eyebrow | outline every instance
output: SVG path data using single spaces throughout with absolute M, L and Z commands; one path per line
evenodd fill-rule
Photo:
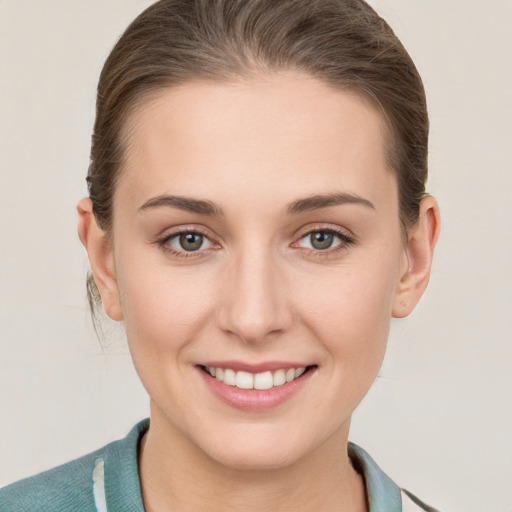
M 161 195 L 150 199 L 143 204 L 139 209 L 139 213 L 149 209 L 163 207 L 161 206 L 176 208 L 190 212 L 204 215 L 217 216 L 223 215 L 221 208 L 214 203 L 210 201 L 179 196 L 169 195 Z
M 287 214 L 293 215 L 324 208 L 346 204 L 359 204 L 375 210 L 375 206 L 369 201 L 354 194 L 342 193 L 334 193 L 336 194 L 315 195 L 297 200 L 291 203 L 287 207 Z M 223 216 L 222 209 L 217 205 L 211 201 L 171 195 L 161 195 L 150 199 L 143 204 L 139 209 L 139 213 L 149 209 L 164 207 L 176 208 L 190 212 L 204 215 L 215 216 Z
M 343 193 L 334 193 L 336 194 L 316 195 L 300 199 L 289 204 L 287 208 L 287 213 L 292 215 L 329 207 L 346 204 L 359 204 L 374 210 L 377 208 L 368 200 L 353 194 Z

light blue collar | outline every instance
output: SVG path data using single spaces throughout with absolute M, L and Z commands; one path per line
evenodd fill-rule
M 365 450 L 353 443 L 349 442 L 348 447 L 348 453 L 354 468 L 364 477 L 369 508 L 369 512 L 402 512 L 402 504 L 400 488 L 384 473 L 369 454 Z

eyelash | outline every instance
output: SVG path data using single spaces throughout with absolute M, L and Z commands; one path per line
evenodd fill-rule
M 330 234 L 339 239 L 340 243 L 333 247 L 326 248 L 325 250 L 310 248 L 301 248 L 309 255 L 313 255 L 319 257 L 328 257 L 346 249 L 355 242 L 354 238 L 341 231 L 336 229 L 318 226 L 300 235 L 298 239 L 289 246 L 294 247 L 298 247 L 299 242 L 316 233 Z M 196 228 L 183 229 L 164 236 L 155 242 L 163 252 L 177 258 L 201 258 L 206 257 L 211 250 L 216 250 L 216 248 L 208 247 L 210 248 L 194 251 L 177 250 L 168 243 L 172 240 L 183 235 L 190 234 L 200 235 L 214 246 L 216 245 L 209 237 L 206 233 Z

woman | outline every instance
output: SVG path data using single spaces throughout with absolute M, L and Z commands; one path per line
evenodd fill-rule
M 142 13 L 125 32 L 107 60 L 100 79 L 88 181 L 90 195 L 79 203 L 79 236 L 87 250 L 94 277 L 89 280 L 91 296 L 113 320 L 124 321 L 134 365 L 150 397 L 151 419 L 138 424 L 126 438 L 66 465 L 9 486 L 0 495 L 5 510 L 235 510 L 399 511 L 432 509 L 391 481 L 364 450 L 348 442 L 351 415 L 374 381 L 383 359 L 391 318 L 409 315 L 427 286 L 434 247 L 440 230 L 437 202 L 426 194 L 428 121 L 423 85 L 411 59 L 385 22 L 362 0 L 254 0 L 161 0 Z

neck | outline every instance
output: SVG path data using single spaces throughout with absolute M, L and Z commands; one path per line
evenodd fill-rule
M 301 510 L 367 512 L 364 483 L 362 478 L 353 468 L 347 455 L 348 431 L 334 434 L 315 450 L 290 465 L 276 469 L 266 470 L 233 468 L 220 463 L 207 455 L 157 413 L 152 406 L 150 429 L 143 438 L 139 453 L 139 471 L 144 504 L 146 512 L 157 512 L 172 510 L 187 512 L 217 510 L 254 512 L 264 510 L 273 510 L 284 512 Z

